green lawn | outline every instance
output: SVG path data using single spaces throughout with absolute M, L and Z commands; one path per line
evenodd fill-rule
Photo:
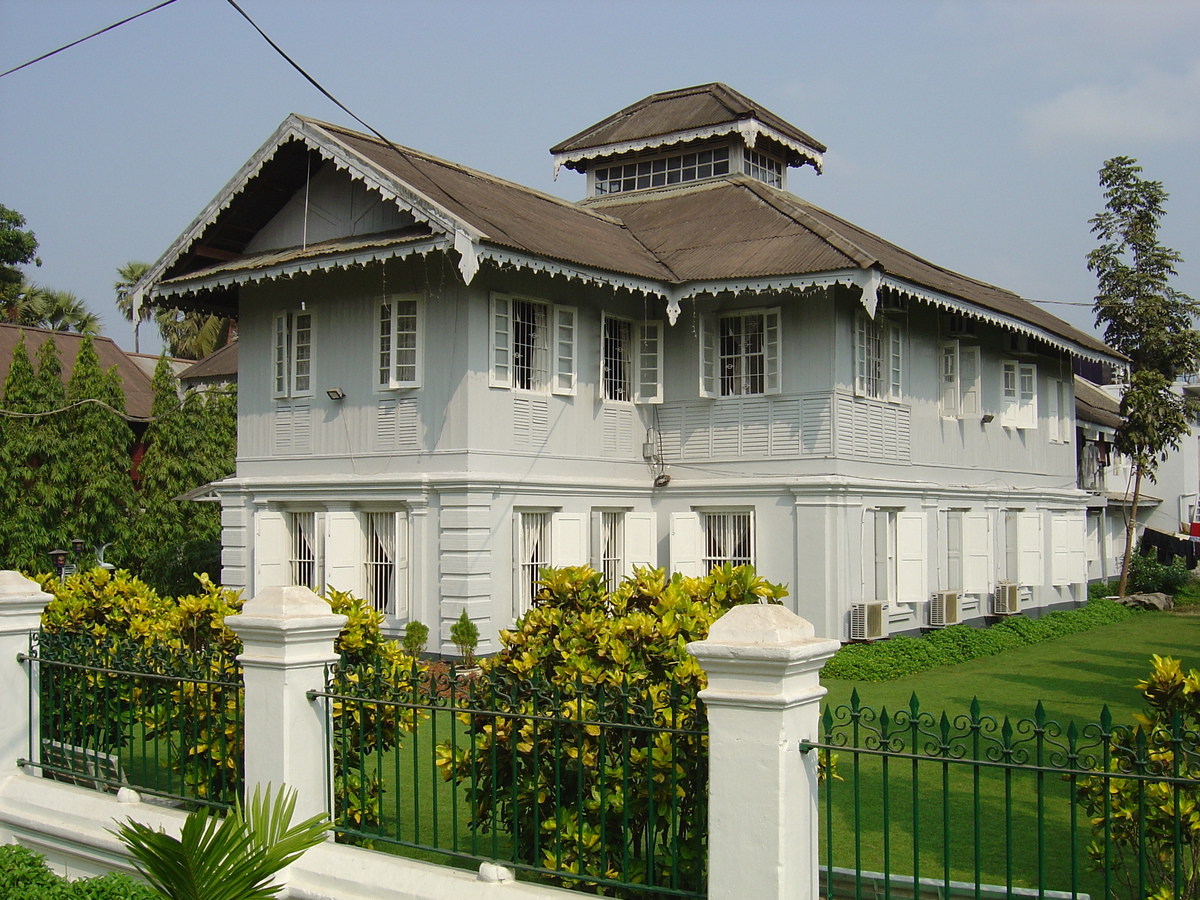
M 1086 819 L 1073 800 L 1073 783 L 1061 775 L 997 769 L 964 764 L 857 756 L 841 749 L 835 766 L 841 781 L 832 782 L 832 813 L 822 804 L 822 861 L 832 846 L 834 865 L 926 877 L 1060 890 L 1084 890 L 1096 898 L 1105 895 L 1103 878 L 1089 871 L 1085 850 L 1092 837 Z M 1007 716 L 1035 760 L 1037 742 L 1028 724 L 1038 700 L 1043 700 L 1047 718 L 1064 726 L 1044 744 L 1046 761 L 1054 764 L 1050 744 L 1066 744 L 1065 728 L 1072 720 L 1080 730 L 1095 720 L 1106 703 L 1116 723 L 1128 723 L 1143 704 L 1133 684 L 1148 673 L 1150 654 L 1175 656 L 1200 669 L 1200 616 L 1145 614 L 1134 619 L 974 661 L 884 683 L 826 682 L 833 707 L 846 704 L 856 687 L 863 706 L 889 711 L 906 710 L 915 691 L 922 712 L 933 713 L 934 722 L 917 743 L 925 750 L 940 736 L 941 714 L 945 710 L 952 733 L 974 697 L 980 698 L 982 715 L 994 717 L 999 729 Z M 912 834 L 919 835 L 915 853 Z

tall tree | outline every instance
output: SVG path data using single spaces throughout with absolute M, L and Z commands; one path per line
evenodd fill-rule
M 140 353 L 140 345 L 139 332 L 141 323 L 149 319 L 153 311 L 148 305 L 143 303 L 138 311 L 138 317 L 135 322 L 132 304 L 132 289 L 150 268 L 148 263 L 137 261 L 130 261 L 117 270 L 118 279 L 114 284 L 117 308 L 127 320 L 134 325 L 134 353 Z
M 203 312 L 172 309 L 160 309 L 154 315 L 168 355 L 178 358 L 199 360 L 225 346 L 236 337 L 236 320 Z
M 124 417 L 124 396 L 115 366 L 108 373 L 102 372 L 91 338 L 83 338 L 67 387 L 67 400 L 71 405 L 64 415 L 64 423 L 68 431 L 73 477 L 68 485 L 69 504 L 64 517 L 64 526 L 69 536 L 83 538 L 89 546 L 113 543 L 112 561 L 120 563 L 129 553 L 130 524 L 138 509 L 130 472 L 133 435 Z
M 1200 304 L 1171 285 L 1183 256 L 1158 242 L 1158 233 L 1168 195 L 1160 182 L 1142 179 L 1142 169 L 1133 158 L 1121 156 L 1107 160 L 1100 172 L 1100 186 L 1104 188 L 1105 209 L 1088 222 L 1101 243 L 1087 255 L 1087 266 L 1097 277 L 1098 288 L 1094 306 L 1097 326 L 1103 322 L 1105 342 L 1130 358 L 1128 376 L 1121 400 L 1122 423 L 1114 439 L 1118 450 L 1132 459 L 1134 484 L 1119 591 L 1125 594 L 1142 482 L 1145 477 L 1153 480 L 1159 463 L 1170 450 L 1176 450 L 1200 414 L 1200 403 L 1173 388 L 1178 376 L 1196 371 L 1200 358 L 1200 337 L 1194 328 Z
M 10 307 L 15 303 L 19 290 L 25 279 L 23 274 L 17 266 L 32 263 L 40 267 L 41 261 L 36 255 L 38 243 L 33 232 L 24 229 L 26 221 L 22 215 L 0 204 L 0 320 L 11 322 Z

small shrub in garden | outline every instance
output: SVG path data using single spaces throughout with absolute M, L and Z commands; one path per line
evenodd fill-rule
M 473 667 L 475 663 L 474 653 L 478 643 L 479 634 L 477 626 L 468 618 L 465 608 L 461 613 L 459 618 L 450 629 L 451 640 L 459 651 L 462 666 L 468 668 Z
M 91 878 L 69 881 L 53 873 L 38 853 L 16 844 L 0 846 L 0 898 L 7 900 L 161 900 L 161 895 L 149 887 L 134 881 L 125 875 L 117 873 Z
M 1088 852 L 1094 869 L 1102 871 L 1109 862 L 1131 900 L 1179 900 L 1200 896 L 1200 670 L 1183 671 L 1179 660 L 1154 656 L 1150 676 L 1136 684 L 1149 705 L 1133 728 L 1116 726 L 1110 744 L 1110 772 L 1140 772 L 1166 778 L 1191 779 L 1172 786 L 1164 781 L 1134 781 L 1126 778 L 1097 776 L 1081 778 L 1076 788 L 1076 798 L 1090 819 L 1095 840 Z M 1139 881 L 1156 892 L 1143 895 Z
M 429 631 L 428 627 L 419 621 L 413 620 L 406 624 L 402 641 L 402 646 L 406 654 L 412 657 L 418 657 L 425 650 Z
M 511 631 L 500 632 L 501 653 L 484 661 L 483 690 L 492 693 L 497 711 L 517 717 L 461 716 L 472 732 L 471 741 L 446 742 L 438 748 L 438 764 L 447 780 L 471 783 L 476 827 L 512 831 L 519 860 L 553 869 L 666 885 L 695 890 L 704 883 L 702 845 L 706 828 L 707 785 L 705 720 L 696 696 L 706 683 L 702 669 L 686 651 L 687 642 L 706 639 L 711 623 L 736 604 L 759 601 L 778 602 L 787 591 L 758 577 L 751 567 L 724 567 L 701 579 L 676 576 L 665 582 L 663 570 L 638 569 L 613 592 L 605 589 L 603 576 L 588 567 L 543 570 L 535 603 Z M 611 721 L 638 727 L 609 731 L 591 722 Z M 553 714 L 566 721 L 556 725 L 534 718 Z M 661 842 L 670 834 L 672 851 L 663 853 Z M 658 845 L 652 864 L 645 850 L 650 845 Z

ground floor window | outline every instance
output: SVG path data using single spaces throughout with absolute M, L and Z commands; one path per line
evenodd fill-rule
M 611 591 L 617 587 L 625 573 L 625 513 L 621 511 L 602 511 L 601 516 L 600 557 L 600 565 L 606 587 Z
M 514 617 L 519 617 L 531 608 L 533 600 L 536 595 L 540 569 L 551 565 L 551 513 L 544 511 L 521 511 L 516 514 L 516 534 L 517 552 L 516 581 L 514 588 Z
M 749 511 L 742 512 L 723 511 L 702 513 L 704 536 L 703 570 L 706 574 L 711 569 L 728 563 L 733 566 L 755 565 L 753 513 Z
M 363 562 L 366 597 L 374 610 L 390 617 L 404 617 L 408 615 L 408 568 L 407 564 L 408 520 L 405 512 L 385 511 L 363 513 L 363 529 L 365 541 Z
M 289 513 L 291 583 L 319 592 L 324 589 L 324 545 L 322 529 L 323 517 L 320 513 L 310 512 L 293 512 Z

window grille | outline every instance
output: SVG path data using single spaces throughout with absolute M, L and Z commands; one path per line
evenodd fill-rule
M 513 387 L 544 392 L 549 389 L 549 341 L 548 308 L 546 304 L 514 298 L 511 305 Z
M 703 561 L 703 571 L 707 573 L 713 568 L 728 563 L 734 566 L 754 564 L 753 514 L 749 512 L 715 512 L 704 514 L 705 550 Z
M 631 399 L 631 360 L 632 322 L 605 317 L 603 324 L 602 369 L 604 399 L 626 401 Z
M 518 617 L 530 609 L 538 588 L 539 570 L 550 565 L 550 532 L 551 514 L 547 512 L 522 512 L 518 514 L 519 520 L 519 557 L 517 579 L 515 590 L 514 616 Z
M 601 571 L 607 588 L 612 591 L 618 586 L 624 573 L 624 512 L 606 512 L 601 513 Z
M 318 592 L 323 588 L 322 543 L 319 528 L 322 519 L 314 512 L 294 512 L 290 514 L 291 520 L 291 568 L 293 584 L 307 587 Z
M 366 549 L 365 566 L 367 598 L 374 610 L 385 615 L 392 616 L 397 615 L 396 542 L 396 514 L 389 512 L 372 512 L 366 514 Z
M 595 170 L 594 192 L 597 196 L 671 185 L 695 181 L 728 174 L 730 170 L 729 147 L 718 147 L 713 149 L 599 168 Z

